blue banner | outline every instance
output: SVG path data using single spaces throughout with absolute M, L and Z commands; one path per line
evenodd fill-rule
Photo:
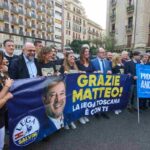
M 139 98 L 150 98 L 150 65 L 142 65 L 138 64 L 137 66 L 136 64 L 136 74 L 138 78 L 137 81 L 137 94 Z
M 113 111 L 118 109 L 122 109 L 126 108 L 128 102 L 130 85 L 130 80 L 129 76 L 125 75 L 113 75 L 91 74 L 67 74 L 69 75 L 50 77 L 42 77 L 31 79 L 16 80 L 10 90 L 14 96 L 12 100 L 7 103 L 9 115 L 10 147 L 11 150 L 23 149 L 30 144 L 38 141 L 58 130 L 63 127 L 67 124 L 78 119 L 82 116 L 89 115 L 93 115 L 99 112 L 104 112 Z

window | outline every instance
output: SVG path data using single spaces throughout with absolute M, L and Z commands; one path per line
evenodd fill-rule
M 127 40 L 127 47 L 131 47 L 132 39 L 132 35 L 128 35 Z
M 115 32 L 115 24 L 112 24 L 112 32 Z
M 133 17 L 129 17 L 128 20 L 128 28 L 132 28 L 133 26 Z

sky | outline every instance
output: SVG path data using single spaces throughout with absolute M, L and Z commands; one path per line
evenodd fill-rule
M 97 23 L 102 26 L 103 29 L 106 29 L 106 14 L 107 4 L 107 0 L 81 0 L 79 1 L 83 4 L 82 5 L 85 9 L 87 17 Z

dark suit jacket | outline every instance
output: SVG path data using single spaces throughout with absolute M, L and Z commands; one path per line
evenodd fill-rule
M 101 68 L 100 67 L 98 58 L 96 58 L 91 61 L 94 69 L 94 71 L 101 71 Z M 104 62 L 105 70 L 104 74 L 107 74 L 107 71 L 112 71 L 111 62 L 106 59 L 104 59 Z
M 22 54 L 16 59 L 12 60 L 12 61 L 9 68 L 9 74 L 10 78 L 15 79 L 19 79 L 30 78 L 27 66 L 24 59 L 23 54 Z M 37 75 L 41 76 L 42 75 L 39 65 L 37 61 L 37 59 L 33 60 L 35 61 L 35 64 L 37 68 Z
M 133 60 L 126 62 L 125 65 L 125 74 L 131 74 L 132 82 L 132 84 L 136 84 L 136 82 L 133 78 L 135 75 L 136 77 L 136 62 L 135 64 Z M 138 63 L 137 62 L 137 64 L 138 64 Z

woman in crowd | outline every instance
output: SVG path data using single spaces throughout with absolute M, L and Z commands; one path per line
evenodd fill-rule
M 112 62 L 112 74 L 124 74 L 124 65 L 122 63 L 121 56 L 120 55 L 116 53 L 116 54 L 113 55 Z M 116 109 L 115 114 L 119 115 L 117 114 L 121 113 L 121 110 L 117 110 Z
M 68 73 L 78 73 L 79 71 L 77 66 L 75 60 L 74 52 L 72 50 L 68 51 L 67 51 L 65 56 L 64 63 L 61 69 L 62 74 L 63 72 L 67 74 Z M 72 129 L 76 129 L 76 126 L 74 122 L 71 122 L 70 125 Z M 69 129 L 69 125 L 66 125 L 65 128 L 68 129 Z
M 77 61 L 77 65 L 80 71 L 84 71 L 86 73 L 92 73 L 94 70 L 92 64 L 90 60 L 90 52 L 88 47 L 86 46 L 84 47 L 82 47 L 80 53 L 80 59 L 81 60 Z M 82 117 L 79 119 L 80 123 L 85 124 L 85 123 L 90 121 L 89 120 L 87 117 Z
M 5 77 L 5 73 L 9 70 L 7 70 L 7 66 L 3 64 L 3 61 L 4 55 L 2 51 L 0 51 L 0 150 L 2 150 L 4 146 L 5 129 L 5 113 L 6 109 L 5 105 L 8 100 L 13 97 L 11 93 L 9 92 L 8 91 L 11 86 L 13 82 L 14 81 L 9 78 L 8 79 L 6 75 Z
M 55 65 L 53 61 L 50 61 L 53 56 L 52 49 L 51 47 L 45 47 L 41 48 L 41 49 L 38 54 L 38 60 L 40 65 L 39 65 L 41 69 L 42 74 L 43 76 L 47 76 L 54 75 L 56 73 L 57 73 Z

